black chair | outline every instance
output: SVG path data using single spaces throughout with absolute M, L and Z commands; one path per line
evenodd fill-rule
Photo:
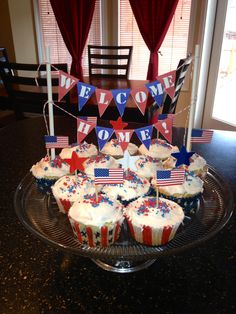
M 175 87 L 175 93 L 173 99 L 166 93 L 164 96 L 163 106 L 160 109 L 157 105 L 155 101 L 149 108 L 149 111 L 148 116 L 149 116 L 148 120 L 151 122 L 153 117 L 157 112 L 158 111 L 163 114 L 167 114 L 169 113 L 174 114 L 176 110 L 178 99 L 181 91 L 182 85 L 183 87 L 185 77 L 188 69 L 192 61 L 192 57 L 190 55 L 184 59 L 181 59 L 178 64 L 176 72 Z
M 15 63 L 4 61 L 6 62 L 0 62 L 0 74 L 9 99 L 9 108 L 14 110 L 17 118 L 20 119 L 24 117 L 24 112 L 35 113 L 43 113 L 43 105 L 47 100 L 47 90 L 46 69 L 46 65 L 30 64 Z M 53 99 L 56 103 L 58 99 L 58 88 L 59 82 L 58 75 L 54 75 L 52 72 Z M 54 68 L 67 72 L 68 72 L 67 64 L 54 64 L 51 70 L 55 72 Z M 59 105 L 62 107 L 69 106 L 70 102 L 70 96 L 68 93 Z M 60 110 L 55 110 L 55 113 L 61 114 Z
M 106 46 L 88 45 L 88 53 L 89 75 L 90 77 L 107 78 L 122 78 L 127 79 L 129 74 L 130 65 L 133 47 L 131 46 Z

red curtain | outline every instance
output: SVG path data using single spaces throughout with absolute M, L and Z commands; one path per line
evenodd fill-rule
M 179 0 L 129 0 L 132 10 L 137 22 L 139 29 L 144 40 L 146 44 L 150 51 L 149 68 L 148 66 L 147 79 L 150 80 L 156 80 L 158 73 L 158 51 L 165 37 L 167 31 L 171 22 L 173 16 Z
M 71 74 L 75 76 L 81 80 L 83 76 L 82 65 L 82 55 L 84 48 L 88 35 L 94 11 L 95 5 L 96 0 L 91 0 L 87 1 L 83 0 L 50 0 L 55 16 L 63 38 L 68 50 L 71 54 L 72 58 Z

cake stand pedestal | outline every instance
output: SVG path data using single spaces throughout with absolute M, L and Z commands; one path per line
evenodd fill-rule
M 132 239 L 130 235 L 126 224 L 123 225 L 119 240 L 114 244 L 109 247 L 103 248 L 97 247 L 93 248 L 80 244 L 75 238 L 67 216 L 59 212 L 55 201 L 53 197 L 49 195 L 43 195 L 37 189 L 33 178 L 30 173 L 25 176 L 19 185 L 15 193 L 14 202 L 16 212 L 23 225 L 31 232 L 45 242 L 69 253 L 81 255 L 89 258 L 100 267 L 108 271 L 123 273 L 128 273 L 138 271 L 146 268 L 153 264 L 158 258 L 174 254 L 200 244 L 214 235 L 222 229 L 231 217 L 234 205 L 232 193 L 228 185 L 224 180 L 213 168 L 209 167 L 209 171 L 205 179 L 204 188 L 204 192 L 200 200 L 197 211 L 193 214 L 186 215 L 183 225 L 179 228 L 177 233 L 173 240 L 162 246 L 146 246 L 139 243 Z

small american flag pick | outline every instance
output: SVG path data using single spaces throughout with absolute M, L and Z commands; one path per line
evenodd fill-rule
M 62 148 L 69 147 L 69 140 L 67 136 L 54 136 L 46 135 L 44 136 L 46 147 L 46 149 L 57 148 Z
M 97 125 L 97 117 L 93 116 L 80 116 L 79 118 L 86 121 L 90 123 L 92 123 L 96 125 Z
M 196 130 L 192 130 L 191 139 L 191 143 L 210 143 L 212 139 L 213 133 L 213 131 L 211 130 L 204 130 L 198 129 Z
M 123 184 L 124 178 L 124 169 L 120 168 L 109 168 L 111 169 L 105 168 L 95 168 L 94 171 L 95 180 L 95 184 Z
M 160 186 L 180 185 L 184 182 L 185 174 L 185 170 L 183 169 L 175 169 L 171 170 L 158 170 L 156 174 L 157 175 L 156 180 L 157 185 Z

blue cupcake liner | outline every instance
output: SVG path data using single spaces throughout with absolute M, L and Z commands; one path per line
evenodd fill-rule
M 185 213 L 195 212 L 196 211 L 198 207 L 198 203 L 201 196 L 201 193 L 198 194 L 192 197 L 184 198 L 185 197 L 181 198 L 182 197 L 178 198 L 173 196 L 166 195 L 162 193 L 159 194 L 159 195 L 164 198 L 168 199 L 175 202 L 180 205 L 183 209 Z
M 51 186 L 55 184 L 54 183 L 58 180 L 56 179 L 55 179 L 35 178 L 36 185 L 39 191 L 44 194 L 50 194 L 51 192 Z

